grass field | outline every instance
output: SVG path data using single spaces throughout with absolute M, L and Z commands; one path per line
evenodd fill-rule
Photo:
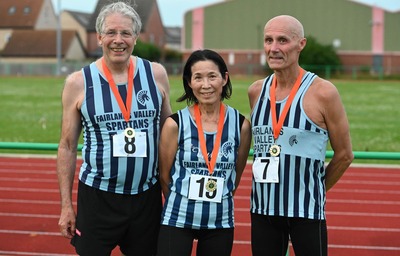
M 0 142 L 27 142 L 58 143 L 60 133 L 61 115 L 61 94 L 65 78 L 47 77 L 0 77 Z M 400 83 L 396 81 L 382 81 L 334 80 L 333 82 L 339 90 L 349 118 L 353 147 L 354 151 L 400 152 Z M 232 77 L 233 89 L 233 96 L 226 103 L 240 110 L 249 119 L 250 112 L 247 94 L 247 88 L 258 77 Z M 171 104 L 174 111 L 184 107 L 186 102 L 177 103 L 176 99 L 182 94 L 183 90 L 180 77 L 170 76 L 171 90 Z

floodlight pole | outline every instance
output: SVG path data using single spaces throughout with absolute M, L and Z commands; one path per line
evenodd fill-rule
M 58 10 L 57 21 L 56 46 L 57 64 L 56 70 L 56 74 L 58 77 L 61 73 L 61 50 L 62 42 L 61 23 L 61 0 L 58 0 L 57 8 Z

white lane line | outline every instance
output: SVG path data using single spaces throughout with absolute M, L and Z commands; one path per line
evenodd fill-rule
M 45 189 L 39 188 L 23 188 L 5 187 L 0 187 L 0 191 L 4 191 L 21 192 L 39 193 L 59 193 L 59 189 L 49 189 L 43 188 Z M 75 189 L 73 189 L 72 193 L 77 193 L 77 190 Z M 76 184 L 74 184 L 74 187 L 78 185 Z
M 10 178 L 2 177 L 4 178 L 0 178 L 0 181 L 13 182 L 27 182 L 44 183 L 58 183 L 58 182 L 57 178 L 50 179 L 36 178 L 31 178 L 27 177 L 23 178 Z
M 396 247 L 380 246 L 372 246 L 354 245 L 344 245 L 332 244 L 328 244 L 328 248 L 348 249 L 369 250 L 375 250 L 394 251 L 400 251 L 400 247 Z M 234 244 L 241 244 L 250 245 L 251 243 L 251 241 L 246 241 L 236 240 L 235 239 Z
M 17 169 L 0 169 L 0 173 L 11 174 L 9 173 L 16 174 L 36 174 L 40 173 L 42 175 L 46 174 L 47 175 L 56 175 L 56 169 L 48 171 L 50 170 L 45 171 L 40 169 L 31 170 Z
M 26 235 L 36 235 L 53 236 L 61 236 L 60 232 L 51 232 L 35 231 L 17 230 L 10 230 L 0 229 L 0 234 L 9 234 Z
M 20 213 L 16 213 L 0 212 L 0 216 L 7 217 L 14 217 L 31 218 L 41 218 L 58 219 L 59 217 L 59 215 L 45 214 L 30 214 Z
M 0 199 L 0 202 L 3 203 L 14 203 L 31 204 L 60 204 L 60 201 L 41 200 L 33 200 L 15 199 Z
M 346 172 L 343 177 L 343 178 L 350 177 L 357 177 L 358 179 L 361 177 L 374 177 L 381 178 L 379 177 L 386 178 L 400 178 L 400 173 L 397 171 L 392 171 L 389 173 L 378 173 L 376 172 L 372 173 L 368 173 L 364 172 L 360 173 L 349 172 L 349 173 Z
M 348 212 L 330 211 L 326 211 L 326 214 L 329 215 L 348 216 L 355 216 L 366 217 L 364 216 L 373 217 L 383 217 L 396 218 L 400 218 L 400 212 L 399 214 L 395 213 L 376 213 L 358 212 Z
M 381 228 L 363 227 L 356 227 L 338 226 L 329 226 L 328 224 L 328 230 L 338 230 L 353 231 L 357 231 L 376 232 L 391 232 L 398 233 L 400 232 L 400 228 Z
M 373 212 L 369 213 L 365 212 L 350 212 L 332 211 L 326 211 L 326 215 L 331 216 L 329 215 L 342 216 L 346 216 L 365 217 L 365 216 L 372 217 L 380 217 L 385 218 L 383 217 L 392 218 L 400 218 L 400 212 L 399 214 L 395 213 L 387 213 Z M 235 207 L 235 212 L 248 212 L 250 215 L 250 209 L 248 208 L 239 207 Z
M 21 255 L 38 256 L 76 256 L 76 254 L 66 254 L 50 253 L 46 253 L 38 252 L 40 253 L 30 252 L 12 251 L 5 251 L 1 250 L 0 253 L 0 255 Z
M 35 162 L 35 163 L 23 161 L 15 162 L 10 162 L 0 161 L 0 167 L 2 166 L 6 166 L 22 168 L 31 167 L 56 167 L 56 162 L 47 162 L 49 163 L 43 162 Z
M 352 249 L 371 250 L 377 250 L 394 251 L 400 251 L 400 247 L 396 247 L 380 246 L 370 246 L 352 245 L 342 245 L 330 244 L 329 243 L 328 248 L 333 248 L 348 249 Z
M 382 228 L 362 227 L 358 227 L 338 226 L 329 226 L 328 224 L 328 231 L 330 230 L 334 230 L 353 231 L 358 231 L 377 232 L 389 232 L 398 233 L 400 232 L 400 228 Z M 251 223 L 243 222 L 235 222 L 235 226 L 246 227 L 251 227 Z
M 328 198 L 327 201 L 327 203 L 337 203 L 356 204 L 364 204 L 383 205 L 400 205 L 400 201 L 393 201 L 373 200 L 362 200 L 342 199 L 334 199 Z M 234 198 L 236 199 L 234 200 L 246 200 L 250 202 L 250 198 L 247 196 L 237 196 L 237 194 Z
M 346 189 L 338 188 L 334 188 L 328 192 L 328 196 L 333 193 L 350 193 L 355 194 L 353 193 L 362 194 L 399 194 L 400 196 L 400 190 L 381 190 L 375 189 L 377 190 L 371 189 Z
M 0 191 L 4 191 L 21 192 L 25 192 L 36 193 L 34 192 L 41 193 L 59 193 L 59 189 L 49 189 L 31 188 L 23 188 L 5 187 L 0 187 Z
M 391 186 L 399 186 L 400 184 L 400 182 L 392 181 L 382 181 L 376 180 L 372 181 L 362 180 L 352 180 L 342 179 L 344 180 L 340 180 L 337 184 L 351 184 L 374 185 Z
M 374 200 L 357 200 L 339 199 L 329 199 L 328 197 L 327 202 L 331 204 L 334 203 L 341 203 L 352 204 L 363 204 L 384 205 L 400 205 L 400 201 L 392 201 Z

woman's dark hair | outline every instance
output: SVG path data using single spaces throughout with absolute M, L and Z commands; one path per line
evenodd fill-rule
M 192 89 L 189 85 L 190 81 L 191 81 L 192 71 L 191 69 L 193 65 L 199 61 L 205 61 L 209 60 L 213 62 L 217 65 L 222 76 L 224 78 L 226 73 L 228 72 L 226 64 L 222 57 L 216 52 L 208 49 L 200 50 L 195 51 L 191 54 L 187 60 L 183 70 L 183 77 L 182 75 L 184 89 L 185 91 L 183 95 L 177 99 L 177 102 L 181 102 L 185 100 L 187 101 L 188 105 L 197 102 L 197 98 L 194 95 Z M 228 78 L 226 84 L 222 89 L 221 100 L 225 99 L 229 99 L 232 94 L 232 85 L 228 74 Z

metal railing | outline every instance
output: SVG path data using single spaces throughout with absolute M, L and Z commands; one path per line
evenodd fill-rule
M 52 151 L 57 151 L 58 147 L 58 143 L 40 143 L 18 142 L 0 142 L 0 149 L 21 150 L 29 150 Z M 400 160 L 400 152 L 376 152 L 370 151 L 366 152 L 362 151 L 354 151 L 353 153 L 355 159 L 360 159 L 383 160 Z M 333 154 L 333 151 L 326 151 L 326 158 L 332 158 Z M 251 149 L 249 153 L 249 157 L 253 155 L 253 150 Z M 78 150 L 81 150 L 83 145 L 79 143 Z

